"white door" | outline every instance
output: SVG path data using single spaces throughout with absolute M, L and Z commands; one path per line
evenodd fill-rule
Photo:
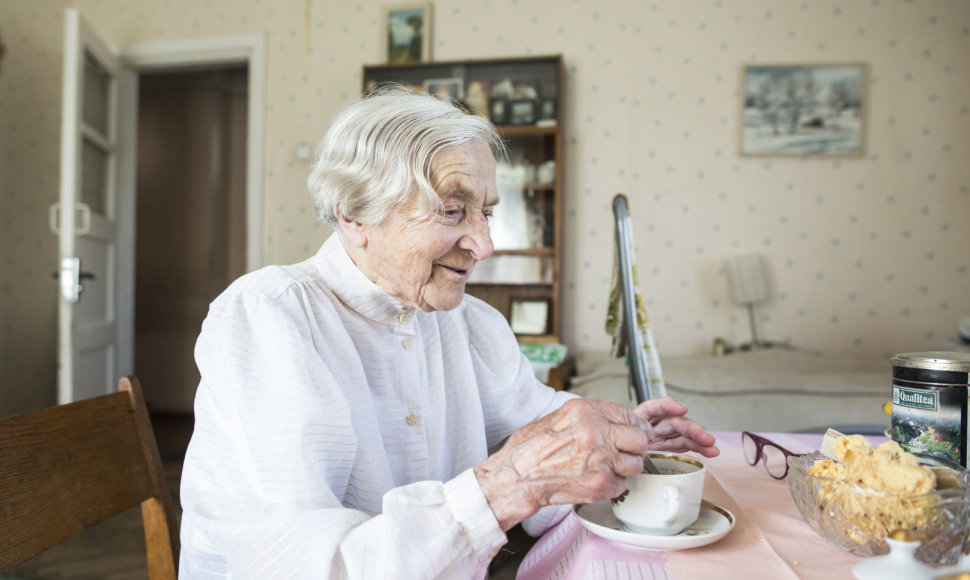
M 120 373 L 118 346 L 119 319 L 117 266 L 118 169 L 117 118 L 120 66 L 117 58 L 83 21 L 75 9 L 67 8 L 66 13 L 63 81 L 60 199 L 51 209 L 51 226 L 59 236 L 59 289 L 58 402 L 62 404 L 115 391 Z
M 137 157 L 138 70 L 240 62 L 249 63 L 249 95 L 247 159 L 247 270 L 260 267 L 262 230 L 265 78 L 265 37 L 260 35 L 138 44 L 123 48 L 124 64 L 72 7 L 66 11 L 62 116 L 62 143 L 60 200 L 51 210 L 51 228 L 59 235 L 60 275 L 58 370 L 58 403 L 63 403 L 115 391 L 118 378 L 134 371 L 135 190 Z

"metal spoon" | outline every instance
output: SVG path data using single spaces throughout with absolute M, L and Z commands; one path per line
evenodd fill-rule
M 660 472 L 659 470 L 649 457 L 649 453 L 644 456 L 644 469 L 647 473 L 654 474 L 659 474 Z

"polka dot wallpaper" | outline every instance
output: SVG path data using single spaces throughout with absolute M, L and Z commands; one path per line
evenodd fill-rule
M 729 257 L 757 252 L 769 269 L 769 300 L 756 311 L 762 337 L 824 355 L 881 358 L 900 352 L 942 347 L 954 339 L 959 318 L 970 315 L 970 6 L 965 0 L 600 0 L 435 0 L 432 55 L 439 60 L 562 53 L 566 64 L 565 132 L 564 339 L 574 352 L 609 348 L 603 326 L 611 273 L 612 231 L 610 200 L 619 191 L 629 195 L 641 286 L 661 354 L 707 353 L 715 336 L 737 344 L 751 339 L 746 311 L 732 302 L 724 264 Z M 292 263 L 314 251 L 330 230 L 316 222 L 303 182 L 307 167 L 295 154 L 300 144 L 316 142 L 339 107 L 358 97 L 362 64 L 380 62 L 382 1 L 161 0 L 149 3 L 124 0 L 33 1 L 0 3 L 0 31 L 8 53 L 0 65 L 0 215 L 2 225 L 0 411 L 53 403 L 56 331 L 55 238 L 46 228 L 47 206 L 57 198 L 63 9 L 74 5 L 110 44 L 261 33 L 267 38 L 266 191 L 263 252 L 266 263 Z M 861 63 L 867 64 L 865 155 L 839 158 L 743 157 L 739 155 L 741 76 L 744 64 Z

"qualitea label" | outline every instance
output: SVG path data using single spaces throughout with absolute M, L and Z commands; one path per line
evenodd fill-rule
M 893 385 L 893 404 L 911 408 L 924 410 L 937 411 L 939 406 L 938 395 L 937 391 L 932 391 L 917 389 L 910 389 Z

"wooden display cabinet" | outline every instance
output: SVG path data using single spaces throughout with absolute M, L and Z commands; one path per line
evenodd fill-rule
M 563 174 L 563 65 L 561 55 L 480 60 L 429 62 L 400 65 L 368 65 L 363 67 L 363 90 L 365 94 L 386 83 L 398 84 L 458 101 L 472 112 L 490 118 L 497 126 L 507 145 L 509 162 L 500 162 L 497 171 L 500 200 L 490 225 L 496 249 L 492 257 L 478 264 L 467 286 L 467 292 L 486 301 L 506 316 L 520 340 L 561 342 L 561 274 Z

